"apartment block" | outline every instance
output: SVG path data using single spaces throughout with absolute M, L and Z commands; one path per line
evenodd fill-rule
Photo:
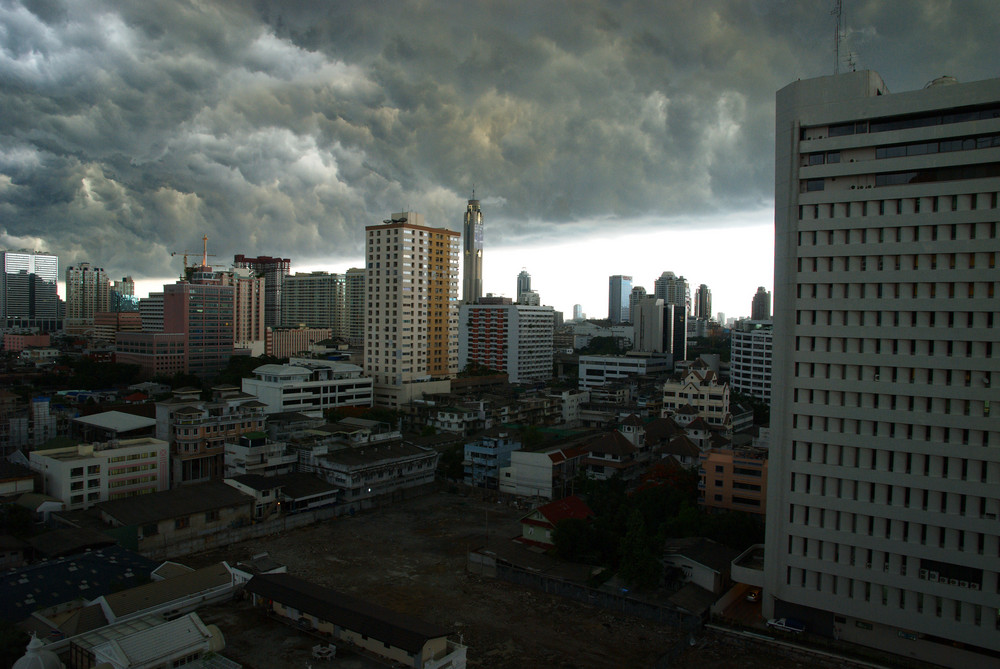
M 580 356 L 579 363 L 578 387 L 581 391 L 600 387 L 615 381 L 639 375 L 654 375 L 665 374 L 672 369 L 672 360 L 668 355 L 649 353 L 632 353 L 620 356 L 598 355 Z
M 347 406 L 370 407 L 373 401 L 372 378 L 362 376 L 361 367 L 344 362 L 298 358 L 292 358 L 287 365 L 269 364 L 260 366 L 253 370 L 254 377 L 242 379 L 243 392 L 256 396 L 264 405 L 267 414 L 290 412 L 319 412 L 330 408 Z
M 773 345 L 773 323 L 769 321 L 751 321 L 739 321 L 731 330 L 731 347 L 730 384 L 733 391 L 768 402 L 771 400 L 771 381 Z
M 992 413 L 1000 399 L 997 312 L 1000 191 L 1000 79 L 961 84 L 949 77 L 937 78 L 922 90 L 892 94 L 876 72 L 864 71 L 794 82 L 777 93 L 776 126 L 774 348 L 764 596 L 764 614 L 802 619 L 810 631 L 952 667 L 994 665 L 1000 655 L 1000 423 Z
M 506 372 L 511 383 L 523 383 L 548 380 L 552 377 L 553 357 L 554 309 L 549 306 L 533 306 L 507 303 L 503 304 L 461 304 L 459 312 L 459 328 L 458 365 L 461 369 L 474 362 L 497 371 Z

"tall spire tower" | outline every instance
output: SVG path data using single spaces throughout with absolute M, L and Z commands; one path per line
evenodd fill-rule
M 467 304 L 476 303 L 483 294 L 482 267 L 483 243 L 483 217 L 478 199 L 470 199 L 464 216 L 463 235 L 464 260 L 462 301 Z

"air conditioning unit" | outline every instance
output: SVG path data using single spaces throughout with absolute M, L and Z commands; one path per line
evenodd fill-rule
M 928 574 L 928 580 L 931 581 L 938 581 L 939 577 L 939 575 L 937 571 L 929 571 Z
M 919 578 L 924 580 L 928 579 L 928 570 L 926 569 L 920 569 L 918 573 Z
M 967 581 L 960 581 L 959 584 L 960 587 L 967 588 L 969 587 L 969 582 Z
M 951 585 L 958 585 L 959 583 L 958 579 L 954 578 L 950 578 L 947 582 Z
M 971 582 L 969 588 L 975 591 L 981 590 L 980 589 L 980 584 L 976 582 Z

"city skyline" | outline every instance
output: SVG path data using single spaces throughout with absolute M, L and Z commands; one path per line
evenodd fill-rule
M 396 6 L 388 12 L 375 5 L 289 7 L 281 3 L 145 5 L 141 9 L 81 3 L 1 7 L 0 91 L 7 105 L 0 145 L 0 247 L 54 252 L 64 267 L 87 261 L 135 278 L 139 295 L 179 274 L 179 253 L 207 234 L 219 261 L 240 253 L 293 259 L 296 271 L 344 271 L 363 258 L 363 229 L 392 211 L 417 210 L 433 225 L 459 230 L 465 204 L 475 188 L 486 217 L 484 291 L 509 294 L 512 277 L 522 265 L 531 272 L 543 301 L 568 314 L 576 302 L 593 316 L 604 312 L 604 276 L 627 272 L 648 289 L 659 272 L 672 271 L 711 288 L 716 309 L 736 316 L 749 312 L 745 286 L 771 286 L 773 93 L 789 81 L 831 73 L 834 64 L 832 7 L 794 3 L 524 5 L 435 3 Z M 995 76 L 990 44 L 998 22 L 990 3 L 881 2 L 846 2 L 841 68 L 878 69 L 897 91 L 915 90 L 944 73 L 969 81 Z M 568 293 L 557 267 L 570 264 L 587 269 Z

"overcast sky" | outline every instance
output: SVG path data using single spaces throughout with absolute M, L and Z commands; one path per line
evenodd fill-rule
M 485 290 L 513 295 L 516 274 L 524 265 L 545 302 L 568 312 L 577 301 L 591 317 L 607 316 L 607 275 L 630 274 L 648 290 L 661 271 L 670 270 L 713 289 L 716 311 L 745 315 L 757 285 L 772 285 L 773 93 L 792 80 L 830 74 L 834 68 L 832 2 L 739 0 L 391 2 L 184 1 L 0 0 L 0 247 L 42 249 L 59 255 L 61 268 L 84 260 L 138 280 L 176 276 L 182 261 L 170 252 L 199 249 L 205 233 L 216 262 L 229 264 L 234 253 L 290 257 L 294 269 L 345 270 L 363 258 L 363 228 L 398 210 L 419 211 L 429 224 L 457 229 L 474 185 L 486 218 Z M 891 91 L 912 90 L 945 73 L 966 81 L 998 76 L 996 0 L 845 0 L 845 52 L 851 51 L 857 68 L 879 70 Z

